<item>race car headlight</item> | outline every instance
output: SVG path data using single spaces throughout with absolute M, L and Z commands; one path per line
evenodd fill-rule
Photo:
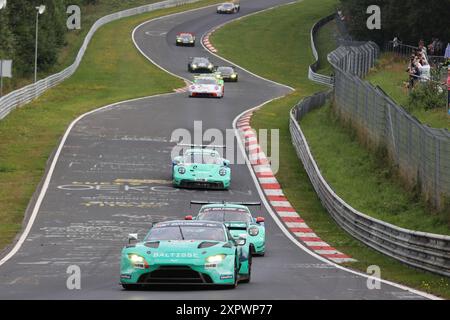
M 217 254 L 219 255 L 215 255 L 207 257 L 206 260 L 207 263 L 219 263 L 223 261 L 225 259 L 226 255 L 224 254 Z
M 253 236 L 257 236 L 259 233 L 259 229 L 255 227 L 252 227 L 251 229 L 250 227 L 248 231 L 249 235 Z
M 183 41 L 180 39 L 175 40 L 178 42 L 179 42 Z
M 127 255 L 132 264 L 134 268 L 139 269 L 148 269 L 149 267 L 149 265 L 145 258 L 137 254 L 133 254 L 133 253 Z
M 227 170 L 225 168 L 221 168 L 219 171 L 219 175 L 221 176 L 225 176 L 227 174 Z
M 144 263 L 145 261 L 145 260 L 142 256 L 135 254 L 128 254 L 128 257 L 133 264 L 137 264 Z
M 210 63 L 208 66 L 208 69 L 213 69 L 214 65 L 213 67 L 213 64 Z
M 178 173 L 183 174 L 187 173 L 186 172 L 186 168 L 182 167 L 179 167 L 178 169 Z
M 194 63 L 192 66 L 193 69 L 196 69 L 197 67 L 196 63 L 195 65 Z
M 232 74 L 231 77 L 232 78 L 236 78 L 236 74 Z
M 195 40 L 190 40 L 190 43 L 193 43 L 194 41 Z

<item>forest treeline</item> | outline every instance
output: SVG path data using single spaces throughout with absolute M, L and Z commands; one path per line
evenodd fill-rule
M 407 44 L 416 45 L 421 38 L 428 43 L 432 41 L 432 38 L 438 38 L 446 43 L 450 40 L 450 0 L 341 0 L 341 7 L 346 19 L 351 34 L 358 40 L 371 40 L 376 42 L 381 45 L 395 37 L 397 37 Z M 381 30 L 368 30 L 366 23 L 368 16 L 366 10 L 371 5 L 378 5 L 381 9 Z
M 46 5 L 46 9 L 45 13 L 39 16 L 39 35 L 38 58 L 38 65 L 39 71 L 47 71 L 57 62 L 59 50 L 65 46 L 67 28 L 66 23 L 68 16 L 66 12 L 67 6 L 73 4 L 78 5 L 95 4 L 98 0 L 9 0 L 5 9 L 0 10 L 0 59 L 13 59 L 14 76 L 23 77 L 33 73 L 34 69 L 35 39 L 36 7 L 42 4 Z

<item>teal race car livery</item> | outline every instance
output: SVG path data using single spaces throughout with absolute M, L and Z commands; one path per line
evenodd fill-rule
M 124 289 L 135 289 L 146 285 L 181 284 L 223 285 L 232 287 L 236 287 L 239 282 L 249 282 L 251 277 L 252 256 L 249 251 L 249 245 L 245 238 L 235 239 L 223 223 L 215 222 L 187 221 L 180 220 L 157 223 L 152 227 L 143 241 L 132 244 L 131 241 L 137 241 L 137 234 L 129 235 L 129 244 L 122 249 L 121 259 L 120 282 Z
M 230 187 L 231 179 L 231 175 L 230 162 L 220 156 L 218 152 L 205 146 L 191 146 L 192 148 L 186 151 L 183 156 L 175 157 L 172 163 L 172 174 L 174 186 L 188 188 L 201 188 L 225 190 Z
M 239 238 L 247 234 L 247 240 L 249 244 L 252 255 L 264 256 L 266 245 L 264 218 L 260 217 L 254 218 L 251 213 L 248 206 L 261 206 L 261 203 L 250 203 L 228 202 L 217 203 L 206 201 L 191 201 L 191 204 L 203 205 L 196 217 L 188 216 L 185 217 L 186 220 L 205 221 L 216 221 L 225 223 L 225 224 L 234 238 Z

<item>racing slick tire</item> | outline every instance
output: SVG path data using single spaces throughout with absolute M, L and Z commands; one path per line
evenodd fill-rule
M 250 247 L 250 252 L 252 256 L 263 257 L 265 256 L 265 252 L 259 253 L 257 253 L 254 246 L 252 244 Z
M 127 291 L 137 290 L 139 287 L 139 285 L 133 284 L 125 284 L 123 283 L 121 284 L 123 289 Z
M 245 283 L 249 283 L 251 280 L 252 263 L 252 254 L 250 254 L 249 257 L 248 263 L 249 265 L 248 270 L 249 268 L 248 276 L 240 282 Z
M 228 284 L 225 286 L 229 289 L 233 289 L 237 288 L 239 280 L 238 277 L 238 273 L 237 264 L 235 260 L 234 267 L 234 283 L 232 284 Z

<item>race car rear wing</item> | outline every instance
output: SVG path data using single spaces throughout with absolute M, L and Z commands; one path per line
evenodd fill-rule
M 192 200 L 194 201 L 190 201 L 190 207 L 193 205 L 199 205 L 218 204 L 232 204 L 236 205 L 253 206 L 259 206 L 261 210 L 261 202 L 247 202 L 221 201 L 202 201 Z
M 227 147 L 223 145 L 205 145 L 187 144 L 177 144 L 177 146 L 185 147 L 189 147 L 193 149 L 196 148 L 206 149 L 207 148 L 213 149 L 217 149 L 221 148 L 224 149 Z

